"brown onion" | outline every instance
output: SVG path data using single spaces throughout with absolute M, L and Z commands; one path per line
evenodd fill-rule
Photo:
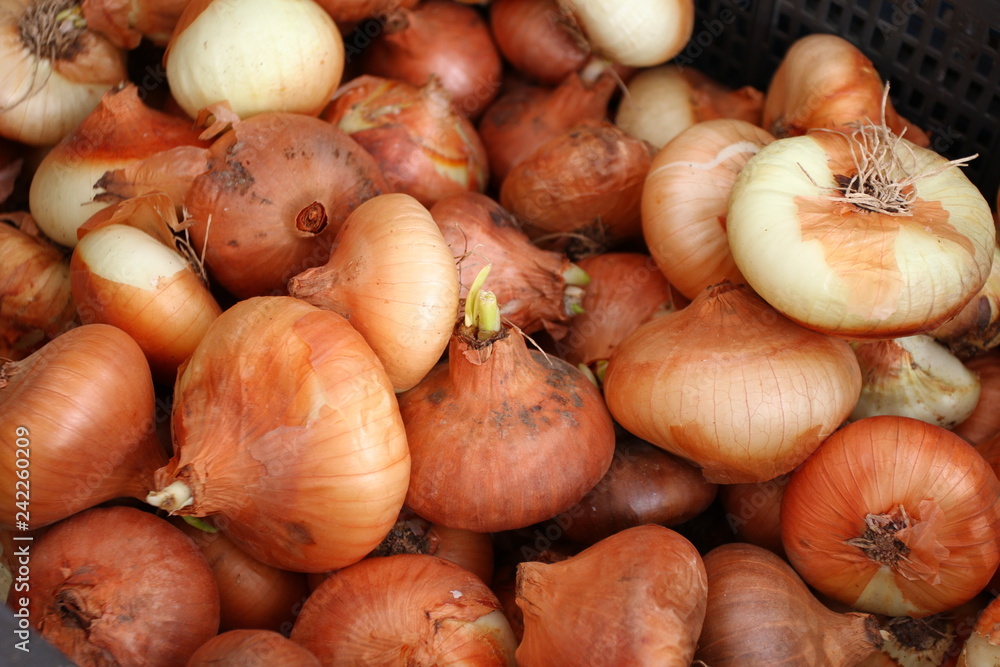
M 319 5 L 325 9 L 339 26 L 344 27 L 369 18 L 383 18 L 400 7 L 411 8 L 417 4 L 419 0 L 316 0 Z M 347 44 L 348 63 L 352 54 L 351 45 Z
M 418 385 L 398 398 L 412 458 L 412 470 L 406 505 L 433 522 L 483 533 L 524 527 L 565 511 L 594 486 L 610 466 L 614 445 L 613 424 L 598 390 L 584 375 L 564 361 L 528 349 L 521 332 L 501 325 L 495 296 L 474 286 L 466 300 L 467 313 L 479 313 L 456 326 L 449 345 L 448 360 L 434 367 Z M 556 478 L 550 473 L 556 467 L 560 472 Z
M 489 5 L 490 28 L 500 52 L 508 63 L 529 77 L 543 84 L 555 85 L 574 72 L 579 71 L 590 57 L 590 48 L 566 13 L 562 11 L 556 0 L 493 0 Z
M 165 47 L 184 9 L 191 0 L 83 0 L 80 4 L 83 17 L 90 29 L 101 34 L 121 48 L 132 49 L 137 48 L 144 37 L 158 47 Z
M 719 483 L 762 482 L 792 470 L 847 418 L 860 393 L 861 375 L 855 355 L 845 341 L 805 329 L 781 316 L 745 286 L 725 283 L 704 289 L 686 308 L 650 320 L 627 337 L 612 354 L 604 381 L 604 394 L 614 418 L 631 433 L 703 467 L 706 480 Z
M 146 501 L 174 514 L 198 516 L 219 515 L 219 527 L 247 554 L 274 567 L 301 572 L 319 572 L 339 568 L 361 559 L 382 540 L 395 521 L 405 496 L 410 467 L 404 430 L 390 382 L 373 351 L 343 317 L 289 297 L 259 297 L 238 302 L 217 319 L 180 372 L 175 386 L 172 419 L 174 457 L 155 474 L 156 490 Z
M 820 603 L 788 564 L 770 551 L 753 545 L 736 543 L 716 547 L 704 557 L 709 592 L 705 620 L 695 658 L 713 667 L 735 667 L 743 665 L 826 665 L 830 667 L 857 667 L 863 660 L 877 656 L 882 640 L 876 619 L 869 614 L 833 612 Z
M 488 182 L 488 166 L 486 152 L 471 120 L 453 110 L 451 97 L 434 75 L 420 88 L 399 81 L 364 75 L 339 88 L 322 116 L 348 134 L 375 158 L 392 191 L 409 194 L 428 207 L 447 196 L 467 191 L 484 191 Z
M 195 178 L 184 201 L 189 217 L 192 246 L 205 250 L 204 260 L 212 278 L 238 298 L 284 294 L 287 280 L 306 269 L 327 262 L 335 235 L 348 214 L 364 201 L 389 190 L 375 160 L 343 131 L 317 118 L 295 114 L 260 114 L 237 124 L 214 142 L 207 154 L 207 171 Z
M 11 528 L 20 520 L 38 529 L 105 501 L 120 497 L 144 498 L 153 485 L 153 473 L 167 459 L 155 432 L 155 395 L 149 367 L 139 346 L 122 330 L 102 323 L 72 328 L 21 361 L 0 364 L 0 428 L 9 435 L 3 439 L 3 458 L 0 462 L 0 526 Z
M 196 649 L 217 633 L 219 621 L 219 594 L 209 566 L 193 543 L 165 520 L 131 507 L 91 508 L 53 526 L 31 548 L 31 590 L 25 605 L 38 632 L 80 667 L 104 667 L 108 665 L 183 665 Z
M 578 503 L 552 520 L 554 524 L 562 528 L 565 538 L 585 544 L 592 544 L 626 529 L 646 524 L 659 524 L 668 527 L 683 523 L 701 514 L 715 499 L 718 487 L 703 478 L 698 468 L 640 439 L 624 434 L 617 438 L 615 456 L 608 471 L 598 484 Z
M 945 611 L 970 600 L 984 589 L 1000 563 L 998 543 L 1000 536 L 1000 482 L 983 456 L 960 438 L 940 427 L 906 417 L 878 416 L 857 421 L 832 434 L 792 476 L 781 503 L 782 539 L 790 562 L 808 584 L 832 598 L 858 609 L 888 615 L 921 617 Z
M 695 547 L 676 532 L 660 526 L 648 525 L 626 529 L 565 560 L 551 564 L 524 562 L 517 567 L 517 603 L 524 613 L 524 636 L 515 656 L 522 667 L 596 664 L 615 665 L 649 665 L 687 667 L 691 664 L 704 617 L 708 592 L 704 565 Z
M 608 122 L 585 122 L 575 126 L 543 144 L 529 157 L 515 166 L 504 181 L 500 191 L 499 202 L 523 221 L 526 233 L 537 242 L 541 239 L 558 241 L 558 247 L 570 244 L 594 251 L 604 250 L 626 241 L 641 238 L 640 209 L 643 185 L 655 151 L 647 142 L 634 138 Z
M 291 639 L 315 654 L 323 664 L 366 665 L 513 665 L 515 641 L 497 599 L 482 581 L 452 562 L 437 557 L 415 554 L 402 554 L 387 557 L 367 559 L 332 574 L 308 598 L 291 632 Z
M 481 269 L 488 264 L 492 264 L 490 275 L 491 291 L 496 295 L 501 315 L 511 324 L 520 328 L 523 333 L 530 334 L 543 329 L 557 340 L 565 334 L 567 322 L 576 314 L 589 277 L 561 253 L 542 250 L 533 244 L 523 232 L 517 219 L 490 197 L 477 193 L 464 193 L 442 199 L 429 210 L 455 256 L 460 258 L 461 297 L 466 298 L 470 286 Z
M 720 485 L 718 495 L 726 514 L 725 518 L 734 535 L 741 541 L 767 549 L 781 556 L 785 555 L 781 537 L 780 506 L 784 491 L 790 478 L 788 473 L 774 479 L 756 483 L 732 484 Z
M 1000 412 L 995 409 L 1000 396 L 1000 350 L 975 357 L 965 362 L 966 367 L 978 376 L 980 385 L 980 396 L 975 408 L 967 418 L 952 429 L 954 433 L 960 436 L 975 447 L 1000 432 Z
M 219 588 L 220 600 L 220 631 L 251 629 L 288 632 L 309 591 L 305 574 L 275 568 L 251 557 L 211 523 L 196 526 L 181 518 L 175 518 L 171 522 L 194 541 L 208 562 Z
M 487 109 L 478 123 L 479 134 L 487 150 L 490 172 L 494 185 L 499 187 L 514 167 L 534 153 L 540 146 L 580 123 L 588 120 L 599 121 L 605 119 L 610 98 L 618 83 L 610 68 L 596 64 L 580 73 L 571 73 L 554 88 L 526 85 L 504 92 Z
M 270 667 L 321 667 L 319 660 L 305 648 L 276 632 L 268 630 L 255 630 L 243 629 L 224 632 L 210 639 L 199 647 L 190 658 L 185 667 L 218 667 L 222 665 L 266 665 Z
M 469 118 L 476 119 L 497 95 L 501 83 L 502 60 L 484 17 L 474 9 L 449 0 L 425 0 L 412 9 L 402 8 L 385 18 L 383 31 L 363 53 L 361 66 L 364 73 L 401 80 L 422 87 L 434 74 L 451 94 L 455 108 Z
M 0 204 L 4 204 L 15 191 L 24 161 L 21 148 L 13 142 L 0 138 Z
M 732 119 L 702 121 L 683 131 L 657 153 L 647 174 L 642 196 L 641 213 L 644 238 L 650 253 L 665 276 L 682 294 L 691 299 L 706 287 L 727 280 L 736 283 L 743 281 L 730 252 L 726 225 L 729 196 L 737 176 L 750 158 L 774 139 L 766 132 L 748 122 Z

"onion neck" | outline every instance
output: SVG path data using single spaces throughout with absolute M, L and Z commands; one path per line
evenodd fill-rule
M 81 37 L 86 30 L 86 23 L 79 3 L 75 0 L 41 0 L 27 4 L 18 22 L 18 35 L 25 48 L 39 60 L 55 61 L 65 59 L 71 59 L 82 50 Z
M 190 487 L 180 480 L 176 480 L 161 490 L 149 493 L 146 498 L 146 502 L 155 507 L 173 513 L 194 503 L 194 499 Z

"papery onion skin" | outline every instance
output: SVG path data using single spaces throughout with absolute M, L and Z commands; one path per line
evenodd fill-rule
M 503 182 L 499 197 L 500 204 L 523 220 L 525 232 L 533 239 L 554 238 L 564 245 L 579 236 L 585 237 L 584 243 L 602 251 L 642 235 L 640 210 L 643 185 L 655 151 L 647 142 L 632 137 L 608 122 L 585 122 L 577 125 L 540 146 L 531 156 L 515 166 Z
M 205 249 L 205 263 L 212 278 L 236 297 L 284 295 L 287 281 L 296 274 L 327 261 L 333 241 L 344 220 L 360 203 L 390 190 L 374 158 L 342 131 L 319 119 L 297 114 L 260 114 L 237 124 L 213 143 L 209 151 L 209 170 L 196 178 L 184 202 L 190 219 L 196 222 L 189 228 L 193 247 Z M 318 224 L 312 225 L 308 215 L 313 209 L 320 213 Z
M 875 618 L 869 614 L 832 612 L 817 600 L 791 567 L 785 561 L 766 549 L 742 543 L 720 545 L 705 555 L 704 564 L 707 573 L 709 592 L 706 615 L 695 658 L 715 667 L 736 667 L 740 665 L 828 665 L 832 667 L 855 667 L 867 659 L 878 657 L 882 640 Z
M 965 419 L 951 430 L 974 446 L 984 442 L 1000 432 L 1000 413 L 995 409 L 1000 391 L 1000 351 L 994 351 L 973 358 L 965 362 L 966 367 L 978 376 L 980 387 L 980 396 L 974 411 Z
M 474 124 L 452 108 L 450 95 L 434 76 L 421 87 L 363 74 L 337 90 L 331 103 L 321 116 L 346 132 L 376 159 L 392 191 L 409 194 L 429 208 L 446 196 L 467 191 L 484 192 L 489 179 L 487 156 Z
M 205 558 L 188 538 L 161 518 L 131 507 L 92 508 L 50 528 L 31 549 L 31 588 L 27 606 L 32 622 L 41 635 L 81 667 L 103 667 L 107 665 L 183 665 L 198 647 L 217 633 L 219 618 L 219 592 Z
M 5 0 L 0 6 L 0 49 L 6 66 L 0 78 L 0 135 L 33 146 L 50 146 L 60 141 L 92 111 L 106 91 L 127 79 L 124 53 L 103 37 L 74 23 L 72 16 L 57 21 L 58 12 L 74 8 L 73 0 Z M 23 34 L 31 34 L 34 44 L 24 43 Z M 29 24 L 24 18 L 30 11 L 34 20 Z
M 728 280 L 734 283 L 743 282 L 743 277 L 733 259 L 727 234 L 727 214 L 730 195 L 737 176 L 750 158 L 774 139 L 769 133 L 744 121 L 733 119 L 705 120 L 682 132 L 656 154 L 646 177 L 641 204 L 643 236 L 650 253 L 665 276 L 683 295 L 691 299 L 707 286 Z
M 992 265 L 989 276 L 981 289 L 956 316 L 928 333 L 947 346 L 959 359 L 968 359 L 997 347 L 1000 343 L 1000 245 L 994 247 Z
M 0 425 L 9 436 L 3 439 L 4 457 L 0 464 L 0 527 L 13 528 L 17 519 L 18 485 L 21 456 L 30 461 L 30 527 L 41 528 L 110 499 L 122 497 L 144 498 L 153 485 L 152 473 L 167 460 L 155 432 L 156 400 L 150 369 L 139 346 L 124 331 L 102 323 L 78 326 L 57 337 L 23 360 L 0 365 Z
M 388 193 L 364 202 L 346 220 L 336 239 L 336 248 L 326 264 L 307 270 L 291 279 L 288 286 L 290 294 L 316 306 L 336 312 L 349 319 L 378 357 L 396 392 L 402 392 L 415 386 L 440 359 L 448 344 L 459 309 L 459 281 L 454 259 L 445 240 L 428 210 L 413 197 L 400 193 Z
M 781 509 L 783 542 L 790 561 L 806 582 L 830 597 L 861 610 L 889 615 L 921 617 L 951 609 L 971 599 L 985 587 L 999 564 L 998 540 L 1000 481 L 980 454 L 957 436 L 940 427 L 906 417 L 878 416 L 852 423 L 828 438 L 805 464 L 795 472 L 785 492 Z M 869 516 L 892 518 L 884 539 L 870 529 Z M 864 550 L 862 539 L 893 546 L 879 551 Z M 897 520 L 902 511 L 909 518 L 905 523 Z
M 425 0 L 412 9 L 401 9 L 386 19 L 386 28 L 363 53 L 361 67 L 364 73 L 401 80 L 416 86 L 423 86 L 433 74 L 452 95 L 455 109 L 472 119 L 477 118 L 499 93 L 503 62 L 484 17 L 476 10 L 448 0 Z
M 532 79 L 547 85 L 555 85 L 572 73 L 580 70 L 590 57 L 590 48 L 575 29 L 571 21 L 561 10 L 556 0 L 493 0 L 489 5 L 490 28 L 500 52 L 512 66 Z
M 218 667 L 222 665 L 266 665 L 270 667 L 321 667 L 320 661 L 307 649 L 274 631 L 241 629 L 223 632 L 205 642 L 190 658 L 185 667 Z
M 516 643 L 495 595 L 476 576 L 447 560 L 420 554 L 402 554 L 381 558 L 368 559 L 334 573 L 318 586 L 306 602 L 291 632 L 291 639 L 313 652 L 323 664 L 357 664 L 384 666 L 405 664 L 436 665 L 514 665 L 513 655 Z
M 310 0 L 192 0 L 179 18 L 164 54 L 164 65 L 172 96 L 190 117 L 194 118 L 205 106 L 226 100 L 238 116 L 244 119 L 263 112 L 289 112 L 318 115 L 340 83 L 344 68 L 345 52 L 340 30 L 327 12 Z
M 861 391 L 861 374 L 856 357 L 845 341 L 813 332 L 782 317 L 745 286 L 725 283 L 705 289 L 684 309 L 655 318 L 635 330 L 616 349 L 609 362 L 604 384 L 605 398 L 615 420 L 632 433 L 702 467 L 706 480 L 718 483 L 762 482 L 792 470 L 847 418 Z
M 945 168 L 907 187 L 917 198 L 907 208 L 911 217 L 871 211 L 831 199 L 839 175 L 849 178 L 856 173 L 847 136 L 835 133 L 817 132 L 772 142 L 751 159 L 737 177 L 729 202 L 727 229 L 734 261 L 750 286 L 780 312 L 804 326 L 835 335 L 858 338 L 886 338 L 925 333 L 956 315 L 983 285 L 989 276 L 996 233 L 987 203 L 958 167 L 944 168 L 946 159 L 901 138 L 892 148 L 912 176 Z M 890 169 L 891 179 L 904 178 L 898 170 Z
M 120 48 L 133 49 L 139 46 L 143 37 L 158 47 L 165 47 L 184 9 L 191 0 L 84 0 L 80 4 L 83 16 L 89 28 L 105 36 Z
M 523 667 L 595 664 L 617 665 L 640 664 L 685 667 L 690 666 L 705 615 L 708 588 L 704 565 L 695 547 L 679 534 L 663 526 L 647 525 L 626 529 L 561 562 L 550 564 L 531 562 L 520 563 L 517 573 L 517 603 L 524 613 L 524 637 L 516 652 L 517 663 Z
M 218 318 L 180 372 L 175 387 L 172 420 L 175 454 L 168 465 L 156 472 L 156 489 L 163 490 L 177 480 L 187 485 L 193 502 L 175 509 L 178 499 L 160 496 L 160 506 L 180 515 L 216 516 L 227 535 L 252 557 L 278 568 L 304 572 L 320 572 L 343 567 L 364 557 L 381 541 L 397 517 L 406 492 L 410 466 L 404 430 L 392 388 L 380 363 L 362 338 L 343 317 L 289 297 L 259 297 L 238 302 Z
M 505 335 L 484 348 L 474 338 L 457 330 L 449 345 L 448 359 L 431 370 L 420 384 L 400 396 L 400 407 L 414 464 L 406 504 L 423 517 L 440 524 L 486 533 L 524 527 L 554 516 L 576 503 L 599 481 L 610 465 L 614 449 L 613 424 L 596 387 L 580 372 L 562 360 L 528 349 L 520 332 L 505 329 Z M 548 472 L 557 467 L 561 472 L 556 480 Z

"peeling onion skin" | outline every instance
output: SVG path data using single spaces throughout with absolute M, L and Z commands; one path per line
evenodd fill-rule
M 149 513 L 128 506 L 89 509 L 50 528 L 32 548 L 32 574 L 28 610 L 39 633 L 81 667 L 105 667 L 109 665 L 181 665 L 204 643 L 218 632 L 220 596 L 207 561 L 189 539 L 169 523 Z
M 184 482 L 193 502 L 178 509 L 179 497 L 171 492 L 146 499 L 175 514 L 215 517 L 229 538 L 254 558 L 278 568 L 301 572 L 320 572 L 340 568 L 360 560 L 382 540 L 395 521 L 405 498 L 410 468 L 405 433 L 391 384 L 373 351 L 343 317 L 290 297 L 259 297 L 238 302 L 216 320 L 190 359 L 181 367 L 175 387 L 172 420 L 175 454 L 169 464 L 156 472 L 156 489 L 162 491 L 175 482 Z
M 16 518 L 17 472 L 15 450 L 16 437 L 26 438 L 30 445 L 31 527 L 41 528 L 103 502 L 120 497 L 144 498 L 153 485 L 152 473 L 167 460 L 156 433 L 156 399 L 150 369 L 138 344 L 122 330 L 104 323 L 78 326 L 55 338 L 22 361 L 0 364 L 0 425 L 10 436 L 3 438 L 3 458 L 0 462 L 0 528 L 14 528 Z
M 861 390 L 861 375 L 857 359 L 847 342 L 806 329 L 780 316 L 746 286 L 724 283 L 705 289 L 685 309 L 654 318 L 631 333 L 613 352 L 605 375 L 604 394 L 615 420 L 630 432 L 702 467 L 706 480 L 716 483 L 764 482 L 792 470 L 847 418 Z
M 323 664 L 364 665 L 387 667 L 402 665 L 428 665 L 513 666 L 516 642 L 496 597 L 480 579 L 452 562 L 432 556 L 416 554 L 402 554 L 380 558 L 367 559 L 332 574 L 317 587 L 306 602 L 291 632 L 290 638 L 316 655 Z
M 663 526 L 647 525 L 626 529 L 565 560 L 556 563 L 524 562 L 517 566 L 516 602 L 523 612 L 524 636 L 515 656 L 520 667 L 568 667 L 582 665 L 656 665 L 664 667 L 690 667 L 706 611 L 708 583 L 704 565 L 696 548 L 679 534 Z
M 806 582 L 819 591 L 858 610 L 894 616 L 922 617 L 952 609 L 974 597 L 985 588 L 1000 562 L 998 543 L 1000 524 L 1000 482 L 983 456 L 959 437 L 938 426 L 906 417 L 876 416 L 850 424 L 828 438 L 807 462 L 794 472 L 785 492 L 781 506 L 782 537 L 789 560 Z M 887 521 L 888 528 L 873 530 L 869 515 Z
M 808 135 L 778 140 L 762 148 L 739 173 L 729 201 L 727 228 L 734 261 L 750 286 L 782 314 L 808 328 L 848 338 L 892 338 L 928 332 L 956 315 L 981 289 L 990 274 L 996 233 L 988 204 L 959 168 L 952 167 L 907 187 L 917 198 L 909 208 L 913 216 L 897 216 L 865 210 L 848 203 L 832 201 L 827 194 L 837 185 L 836 176 L 852 177 L 856 172 L 845 135 L 816 131 Z M 913 176 L 944 166 L 946 159 L 901 138 L 894 150 Z M 902 177 L 898 171 L 892 171 L 894 180 Z
M 786 562 L 766 549 L 744 543 L 731 543 L 713 549 L 704 558 L 709 590 L 706 615 L 695 658 L 713 667 L 738 667 L 747 665 L 827 665 L 831 667 L 856 667 L 868 660 L 882 657 L 879 651 L 882 641 L 876 619 L 870 614 L 833 612 L 821 603 Z
M 321 667 L 320 661 L 309 651 L 293 641 L 274 631 L 241 629 L 224 632 L 208 640 L 191 657 L 184 667 L 219 667 L 225 665 L 250 667 L 256 665 L 271 667 Z

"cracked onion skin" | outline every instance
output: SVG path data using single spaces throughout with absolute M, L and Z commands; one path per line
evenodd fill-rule
M 471 667 L 514 666 L 515 639 L 496 597 L 479 578 L 450 561 L 422 554 L 399 554 L 380 558 L 370 558 L 334 573 L 321 583 L 306 601 L 290 635 L 291 639 L 316 655 L 324 665 L 364 665 L 374 667 L 396 667 L 402 665 L 459 665 Z
M 108 667 L 112 665 L 183 666 L 199 646 L 217 634 L 219 623 L 219 593 L 209 565 L 192 541 L 165 520 L 132 507 L 116 506 L 89 509 L 49 528 L 31 549 L 31 578 L 27 606 L 32 620 L 41 635 L 81 667 Z
M 705 617 L 708 593 L 708 582 L 704 564 L 696 548 L 684 536 L 659 525 L 644 525 L 621 531 L 569 558 L 555 563 L 525 562 L 517 566 L 516 600 L 524 615 L 524 636 L 515 656 L 520 667 L 574 667 L 580 665 L 656 665 L 660 667 L 689 667 Z

